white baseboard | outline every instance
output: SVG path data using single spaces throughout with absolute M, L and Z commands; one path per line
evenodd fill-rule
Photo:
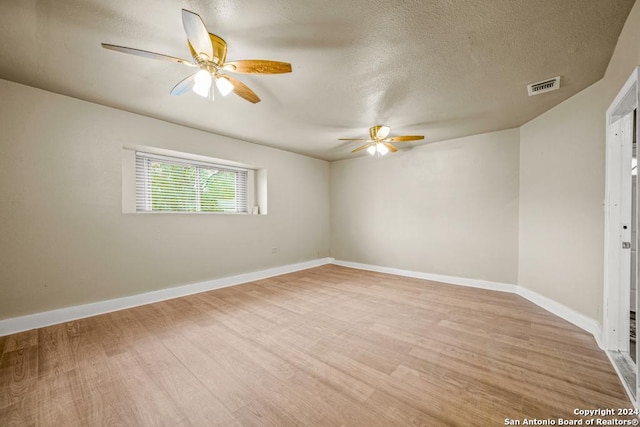
M 0 320 L 0 336 L 7 335 L 20 332 L 102 314 L 193 294 L 240 284 L 250 282 L 332 263 L 334 258 L 323 258 L 300 263 L 287 265 L 239 275 L 190 284 L 114 299 L 70 307 L 18 317 Z
M 515 293 L 517 286 L 512 284 L 465 278 L 420 272 L 399 269 L 339 260 L 335 260 L 332 264 L 358 269 L 378 272 L 428 280 L 457 285 L 507 292 Z
M 330 257 L 243 274 L 174 287 L 151 292 L 70 307 L 18 317 L 0 320 L 0 336 L 6 335 L 97 315 L 193 294 L 263 279 L 332 263 L 346 267 L 428 280 L 444 283 L 518 294 L 539 306 L 592 334 L 601 348 L 601 327 L 598 322 L 568 307 L 528 289 L 512 284 L 426 273 L 338 260 Z
M 598 346 L 603 349 L 601 340 L 602 330 L 600 323 L 595 320 L 549 298 L 539 294 L 529 289 L 512 284 L 465 278 L 420 272 L 339 260 L 334 260 L 332 264 L 353 268 L 402 276 L 429 280 L 444 283 L 518 294 L 524 298 L 593 335 Z
M 544 309 L 558 316 L 593 335 L 599 347 L 604 349 L 601 342 L 602 328 L 599 322 L 572 309 L 551 299 L 522 286 L 517 286 L 517 294 L 523 297 Z

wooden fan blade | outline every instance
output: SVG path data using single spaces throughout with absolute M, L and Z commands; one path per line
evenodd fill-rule
M 233 91 L 234 93 L 252 103 L 257 103 L 261 101 L 259 97 L 248 87 L 243 83 L 237 79 L 228 75 L 223 76 L 232 83 L 234 87 Z
M 225 63 L 223 67 L 226 70 L 239 73 L 256 74 L 277 74 L 288 73 L 292 71 L 291 65 L 290 63 L 266 60 L 240 60 Z
M 352 153 L 355 153 L 365 149 L 372 145 L 371 144 L 370 142 L 370 144 L 366 144 L 353 150 L 352 149 Z
M 201 18 L 198 14 L 182 9 L 182 16 L 183 26 L 190 44 L 197 54 L 206 54 L 209 60 L 213 58 L 213 48 L 209 34 Z
M 171 62 L 180 63 L 189 66 L 197 66 L 191 61 L 178 58 L 166 55 L 143 50 L 126 47 L 103 43 L 100 44 L 103 48 L 115 51 L 134 55 L 147 58 Z
M 397 136 L 395 137 L 385 138 L 384 141 L 387 142 L 404 142 L 411 141 L 420 140 L 424 139 L 424 136 Z
M 370 128 L 369 132 L 371 137 L 371 139 L 383 139 L 387 137 L 390 131 L 390 127 L 382 125 L 377 125 L 379 126 L 374 126 Z
M 340 138 L 337 140 L 346 141 L 365 141 L 372 142 L 372 141 L 368 139 L 350 138 Z
M 171 95 L 176 96 L 182 95 L 192 89 L 195 82 L 195 74 L 192 74 L 181 81 L 170 91 Z
M 393 152 L 397 152 L 399 150 L 392 144 L 387 142 L 383 142 L 383 143 L 389 150 L 389 151 Z

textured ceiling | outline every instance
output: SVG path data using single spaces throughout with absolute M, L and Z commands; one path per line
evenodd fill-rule
M 358 145 L 336 140 L 342 137 L 365 137 L 370 126 L 383 123 L 392 127 L 391 135 L 425 134 L 425 143 L 519 126 L 601 78 L 634 0 L 410 0 L 221 0 L 217 1 L 121 0 L 7 0 L 0 3 L 0 78 L 216 133 L 329 160 L 352 157 L 349 151 Z M 192 93 L 177 98 L 169 95 L 171 88 L 193 70 L 181 65 L 141 58 L 101 49 L 101 41 L 186 58 L 190 58 L 181 19 L 181 7 L 199 13 L 210 31 L 225 39 L 229 45 L 228 59 L 270 59 L 293 63 L 293 74 L 258 76 L 236 75 L 262 98 L 262 103 L 252 104 L 232 94 L 209 102 Z M 559 75 L 563 78 L 561 90 L 528 98 L 526 84 Z

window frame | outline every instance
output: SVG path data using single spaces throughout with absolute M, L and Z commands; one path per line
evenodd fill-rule
M 214 214 L 237 215 L 246 215 L 250 213 L 250 207 L 252 203 L 253 182 L 255 170 L 245 167 L 239 167 L 213 161 L 209 162 L 200 160 L 195 160 L 186 156 L 159 154 L 141 149 L 134 149 L 135 199 L 135 212 L 145 214 Z M 240 173 L 244 181 L 244 190 L 242 195 L 244 199 L 240 204 L 244 211 L 201 211 L 201 204 L 199 196 L 200 190 L 199 185 L 196 185 L 196 211 L 168 210 L 153 210 L 151 206 L 152 198 L 143 196 L 139 197 L 139 191 L 145 191 L 147 195 L 151 188 L 151 182 L 149 176 L 149 171 L 152 161 L 164 162 L 170 164 L 196 168 L 196 182 L 198 182 L 198 178 L 202 169 L 215 169 L 223 171 Z M 138 168 L 138 158 L 143 159 L 144 165 L 143 171 L 139 173 Z M 139 176 L 143 176 L 143 182 L 139 183 Z M 236 173 L 236 181 L 239 175 Z M 236 199 L 238 193 L 236 190 Z

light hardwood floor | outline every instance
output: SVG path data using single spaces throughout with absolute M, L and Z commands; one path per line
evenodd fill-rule
M 505 418 L 573 418 L 573 408 L 632 408 L 609 361 L 590 335 L 516 295 L 468 288 L 329 265 L 277 277 L 0 338 L 0 425 L 49 425 L 53 426 L 128 425 L 208 426 L 213 425 L 337 426 L 438 425 L 488 426 L 505 424 Z

